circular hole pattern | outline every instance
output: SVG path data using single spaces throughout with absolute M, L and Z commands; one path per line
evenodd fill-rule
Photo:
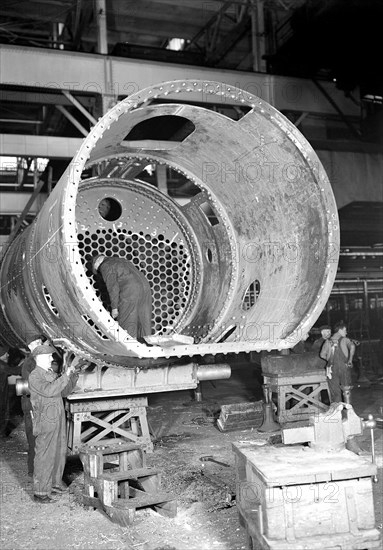
M 190 255 L 183 243 L 171 242 L 162 235 L 152 236 L 141 232 L 137 233 L 121 228 L 104 228 L 91 233 L 88 229 L 78 234 L 78 242 L 82 263 L 97 295 L 103 303 L 105 308 L 110 311 L 109 297 L 105 285 L 99 276 L 95 277 L 91 269 L 92 258 L 98 254 L 103 254 L 107 256 L 117 256 L 131 261 L 146 277 L 152 289 L 152 333 L 165 334 L 179 320 L 188 302 L 191 292 L 191 274 Z

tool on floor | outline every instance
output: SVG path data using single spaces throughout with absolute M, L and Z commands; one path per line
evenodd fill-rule
M 230 467 L 230 465 L 217 460 L 211 455 L 207 455 L 209 456 L 204 456 L 200 457 L 200 461 L 202 462 L 201 468 L 202 472 L 202 474 L 205 466 L 206 461 L 207 462 L 213 462 L 221 466 L 226 467 Z
M 214 485 L 222 489 L 225 489 L 225 498 L 223 507 L 232 506 L 235 502 L 236 496 L 236 492 L 233 487 L 231 487 L 224 481 L 218 477 L 214 475 L 207 475 L 205 472 L 205 466 L 206 462 L 212 462 L 224 467 L 230 468 L 231 466 L 223 462 L 217 460 L 211 455 L 210 455 L 200 457 L 201 465 L 201 475 L 203 475 L 207 481 L 211 482 Z

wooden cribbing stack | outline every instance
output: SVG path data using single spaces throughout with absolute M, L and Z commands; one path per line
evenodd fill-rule
M 123 526 L 131 525 L 134 519 L 136 510 L 140 508 L 151 507 L 160 514 L 170 517 L 175 517 L 177 510 L 177 503 L 174 496 L 161 491 L 161 473 L 156 469 L 147 467 L 144 446 L 139 444 L 130 443 L 113 446 L 103 446 L 83 449 L 80 454 L 84 470 L 85 492 L 83 496 L 83 504 L 87 506 L 104 510 L 112 521 Z

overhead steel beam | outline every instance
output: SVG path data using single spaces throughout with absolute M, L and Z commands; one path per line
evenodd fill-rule
M 0 148 L 2 155 L 7 156 L 26 157 L 30 156 L 48 158 L 66 158 L 71 159 L 80 147 L 82 140 L 81 138 L 71 138 L 63 137 L 22 135 L 16 134 L 0 134 Z
M 68 107 L 73 101 L 68 99 L 65 95 L 64 92 L 54 93 L 49 92 L 43 89 L 37 90 L 16 90 L 7 88 L 0 90 L 0 102 L 9 102 L 16 103 L 14 102 L 33 104 L 38 104 L 47 105 L 51 104 L 56 105 L 60 104 Z M 94 97 L 88 96 L 83 96 L 79 99 L 72 97 L 86 110 L 86 107 L 94 105 Z
M 0 84 L 44 87 L 51 90 L 67 90 L 73 92 L 90 92 L 108 96 L 111 100 L 130 95 L 138 90 L 162 81 L 192 79 L 206 81 L 215 80 L 238 87 L 267 101 L 280 110 L 309 111 L 324 115 L 336 113 L 336 110 L 320 92 L 311 80 L 265 74 L 223 70 L 206 67 L 199 67 L 110 57 L 51 49 L 29 48 L 18 46 L 0 45 L 0 62 L 2 69 L 0 76 Z M 357 106 L 330 82 L 322 82 L 322 86 L 331 96 L 345 116 L 359 116 L 360 110 Z M 216 102 L 218 97 L 201 92 L 204 101 Z M 180 93 L 179 101 L 183 99 Z M 233 99 L 232 104 L 238 104 Z M 229 104 L 230 98 L 225 102 Z
M 31 196 L 31 191 L 23 190 L 25 191 L 12 191 L 0 192 L 0 207 L 2 215 L 19 215 L 23 211 L 27 204 Z M 39 193 L 39 195 L 32 205 L 30 205 L 29 209 L 29 213 L 36 214 L 40 210 L 42 205 L 45 201 L 47 196 L 45 193 Z
M 98 122 L 97 121 L 77 99 L 73 97 L 71 93 L 65 90 L 61 91 L 65 97 L 89 120 L 92 124 L 96 124 Z
M 65 107 L 61 105 L 57 105 L 56 107 L 73 125 L 86 137 L 89 133 L 81 124 Z
M 302 112 L 294 123 L 296 127 L 300 127 L 299 126 L 308 115 L 308 113 L 307 112 Z

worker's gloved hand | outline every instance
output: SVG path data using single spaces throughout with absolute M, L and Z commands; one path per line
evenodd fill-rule
M 111 314 L 114 320 L 115 319 L 118 317 L 118 310 L 119 309 L 115 308 L 113 309 L 112 310 Z
M 76 374 L 80 374 L 82 370 L 84 370 L 88 367 L 90 363 L 88 360 L 84 359 L 83 359 L 74 365 L 75 372 Z

